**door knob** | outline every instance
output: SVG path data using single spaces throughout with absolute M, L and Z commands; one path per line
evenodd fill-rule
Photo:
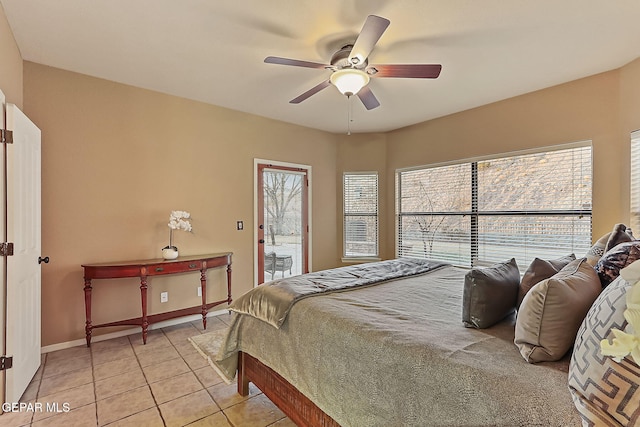
M 49 258 L 48 256 L 44 257 L 45 258 L 39 257 L 38 259 L 38 263 L 40 264 L 44 262 L 46 264 L 48 264 L 50 259 Z
M 264 239 L 259 239 L 258 243 L 263 244 L 264 244 L 265 240 L 264 242 Z

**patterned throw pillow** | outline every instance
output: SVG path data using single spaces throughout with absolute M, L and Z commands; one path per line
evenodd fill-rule
M 627 242 L 635 240 L 630 233 L 632 231 L 623 224 L 616 224 L 612 231 L 600 237 L 589 250 L 586 255 L 588 263 L 595 267 L 597 263 L 604 254 L 604 253 L 621 243 Z
M 603 287 L 607 286 L 619 276 L 621 269 L 632 263 L 640 258 L 640 241 L 632 241 L 619 244 L 606 252 L 598 262 L 595 267 Z
M 624 330 L 626 323 L 623 314 L 626 307 L 626 292 L 630 285 L 620 276 L 603 290 L 590 309 L 577 334 L 569 370 L 569 387 L 572 397 L 585 425 L 600 426 L 638 425 L 640 421 L 640 368 L 628 358 L 623 359 L 622 363 L 617 363 L 610 357 L 602 356 L 600 348 L 600 341 L 609 337 L 612 328 Z

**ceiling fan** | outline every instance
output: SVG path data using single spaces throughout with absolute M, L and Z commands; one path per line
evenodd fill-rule
M 326 64 L 271 56 L 264 59 L 265 63 L 331 70 L 332 74 L 329 79 L 324 81 L 290 101 L 290 103 L 298 104 L 332 84 L 343 94 L 349 97 L 356 94 L 368 111 L 381 105 L 367 85 L 371 77 L 378 78 L 438 78 L 442 67 L 440 64 L 405 64 L 369 65 L 368 58 L 375 45 L 390 24 L 390 20 L 374 15 L 369 15 L 366 20 L 358 36 L 353 44 L 347 44 L 333 54 L 330 64 Z

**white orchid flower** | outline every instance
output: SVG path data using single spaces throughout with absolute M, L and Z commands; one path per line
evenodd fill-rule
M 628 323 L 624 332 L 617 329 L 612 329 L 611 331 L 614 337 L 610 343 L 607 339 L 601 341 L 600 345 L 602 354 L 606 356 L 611 356 L 617 363 L 621 362 L 624 357 L 630 356 L 636 364 L 640 364 L 640 276 L 640 263 L 634 262 L 629 266 L 621 270 L 621 276 L 624 271 L 623 279 L 636 283 L 627 290 L 626 299 L 627 307 L 623 314 Z

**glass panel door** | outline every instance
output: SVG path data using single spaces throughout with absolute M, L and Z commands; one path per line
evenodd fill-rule
M 300 274 L 308 272 L 307 238 L 308 232 L 307 205 L 308 183 L 306 170 L 265 164 L 258 164 L 258 209 L 258 270 L 258 284 L 264 282 Z

